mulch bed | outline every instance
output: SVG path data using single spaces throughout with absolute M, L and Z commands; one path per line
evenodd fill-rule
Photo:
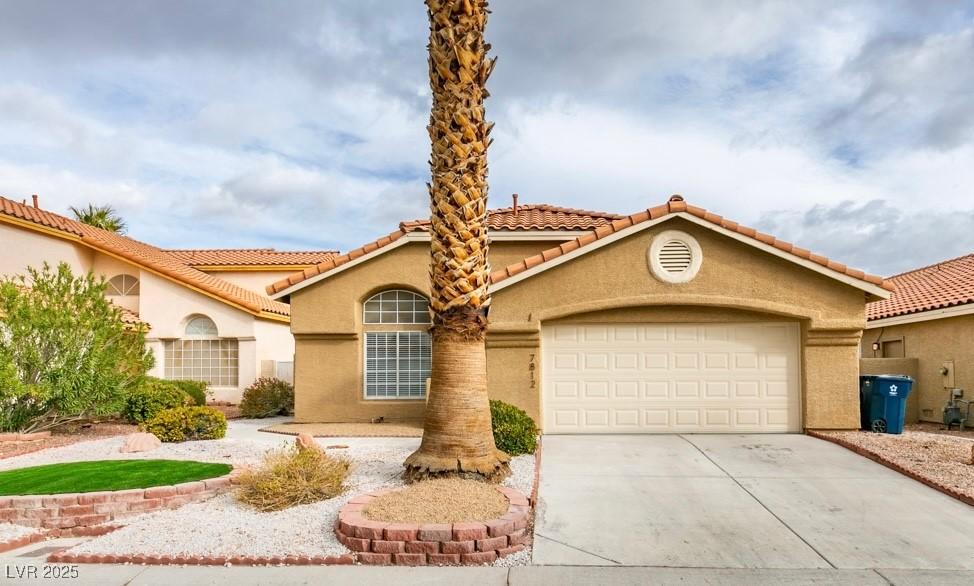
M 508 501 L 494 486 L 477 481 L 454 478 L 446 478 L 423 481 L 373 499 L 363 511 L 363 516 L 372 520 L 403 523 L 454 523 L 468 521 L 481 521 L 499 518 L 508 511 Z
M 4 442 L 0 443 L 0 459 L 10 458 L 46 449 L 69 445 L 80 442 L 130 434 L 138 431 L 138 426 L 129 424 L 111 421 L 113 422 L 96 422 L 81 424 L 74 424 L 53 430 L 52 435 L 43 439 L 28 441 Z
M 949 431 L 941 423 L 922 422 L 909 424 L 905 425 L 905 431 L 921 432 L 967 438 L 974 440 L 974 429 L 967 427 L 964 431 L 960 431 L 956 426 Z
M 259 431 L 277 433 L 288 435 L 297 435 L 301 433 L 307 433 L 315 437 L 421 437 L 423 430 L 423 422 L 388 422 L 382 423 L 284 423 L 263 428 Z

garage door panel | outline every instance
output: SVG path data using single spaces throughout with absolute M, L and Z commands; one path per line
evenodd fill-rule
M 800 430 L 798 379 L 798 324 L 601 324 L 545 327 L 543 334 L 543 426 L 547 433 L 745 432 L 783 432 Z

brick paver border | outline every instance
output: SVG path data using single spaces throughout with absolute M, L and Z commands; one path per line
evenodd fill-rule
M 943 493 L 969 505 L 974 506 L 974 498 L 922 475 L 890 460 L 881 455 L 842 439 L 811 430 L 806 430 L 806 434 L 816 438 L 834 443 L 920 482 Z
M 515 489 L 499 486 L 497 490 L 507 498 L 509 504 L 507 513 L 498 518 L 482 522 L 470 522 L 446 524 L 392 523 L 370 520 L 363 515 L 363 511 L 371 501 L 378 497 L 401 489 L 385 489 L 355 497 L 342 507 L 334 528 L 339 541 L 353 551 L 357 562 L 369 565 L 475 565 L 491 563 L 497 559 L 523 550 L 530 537 L 527 530 L 531 507 L 527 498 Z
M 0 497 L 0 522 L 7 522 L 23 526 L 47 530 L 59 530 L 61 535 L 70 530 L 101 525 L 130 516 L 156 510 L 176 508 L 190 502 L 199 502 L 229 490 L 239 473 L 232 472 L 223 476 L 205 480 L 140 489 L 47 495 L 33 495 Z

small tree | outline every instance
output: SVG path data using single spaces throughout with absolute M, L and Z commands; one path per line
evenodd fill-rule
M 118 214 L 116 210 L 110 205 L 97 206 L 90 204 L 85 208 L 81 208 L 69 207 L 76 220 L 82 223 L 113 232 L 120 234 L 124 234 L 127 229 L 126 223 Z
M 94 415 L 114 414 L 120 410 L 129 389 L 139 382 L 153 363 L 152 355 L 145 347 L 145 333 L 140 329 L 127 329 L 119 309 L 105 299 L 105 279 L 98 280 L 90 273 L 83 277 L 75 277 L 66 263 L 61 263 L 55 270 L 45 263 L 41 269 L 27 268 L 28 275 L 0 280 L 0 431 L 40 431 Z

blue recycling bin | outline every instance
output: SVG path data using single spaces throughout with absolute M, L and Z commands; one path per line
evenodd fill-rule
M 911 377 L 899 375 L 861 375 L 860 380 L 860 412 L 862 429 L 881 433 L 902 434 L 905 419 L 906 403 L 914 382 Z

